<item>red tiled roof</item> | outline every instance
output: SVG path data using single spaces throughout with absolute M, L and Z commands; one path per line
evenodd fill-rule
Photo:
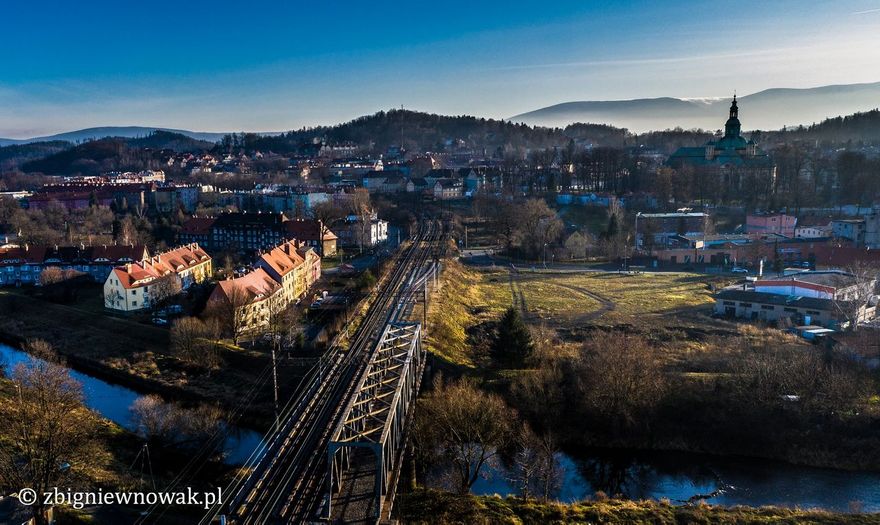
M 321 221 L 315 220 L 289 220 L 284 223 L 285 230 L 296 239 L 308 241 L 316 241 L 321 240 L 326 241 L 338 239 L 332 231 L 323 227 Z M 326 230 L 322 237 L 321 230 Z
M 180 234 L 199 235 L 206 235 L 210 233 L 211 228 L 216 220 L 215 218 L 207 217 L 192 217 L 183 224 Z
M 279 289 L 280 285 L 262 268 L 258 268 L 238 278 L 220 281 L 212 295 L 215 300 L 219 297 L 228 301 L 233 296 L 234 290 L 238 289 L 244 291 L 247 295 L 248 303 L 252 303 L 261 301 L 269 297 Z
M 121 284 L 127 289 L 142 286 L 154 280 L 174 273 L 178 273 L 184 270 L 210 260 L 210 256 L 195 243 L 192 243 L 148 258 L 142 261 L 114 268 L 114 272 L 119 279 Z
M 272 268 L 276 273 L 282 277 L 304 263 L 304 258 L 298 252 L 296 241 L 288 241 L 261 255 L 260 259 Z

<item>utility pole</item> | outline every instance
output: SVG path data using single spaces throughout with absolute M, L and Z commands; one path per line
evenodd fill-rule
M 279 427 L 279 394 L 277 374 L 276 352 L 277 340 L 275 334 L 273 334 L 273 340 L 271 348 L 272 365 L 273 373 L 274 395 L 275 419 L 276 429 Z

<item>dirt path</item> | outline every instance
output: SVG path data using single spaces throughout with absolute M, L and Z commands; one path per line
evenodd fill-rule
M 583 287 L 558 283 L 545 277 L 565 274 L 541 274 L 547 283 L 583 295 L 599 302 L 600 306 L 597 310 L 574 316 L 573 321 L 580 323 L 585 323 L 597 320 L 616 308 L 616 303 L 608 297 Z M 522 287 L 524 281 L 536 280 L 541 278 L 537 275 L 522 275 L 515 265 L 511 264 L 509 268 L 509 281 L 514 308 L 519 308 L 524 318 L 529 315 L 527 304 Z
M 575 318 L 575 322 L 583 323 L 595 321 L 616 308 L 616 302 L 605 296 L 582 287 L 556 283 L 552 283 L 556 286 L 582 294 L 591 298 L 599 302 L 601 306 L 598 310 L 580 315 Z
M 521 276 L 519 270 L 512 263 L 509 268 L 509 281 L 512 298 L 512 306 L 519 309 L 523 317 L 529 316 L 527 305 L 520 281 Z

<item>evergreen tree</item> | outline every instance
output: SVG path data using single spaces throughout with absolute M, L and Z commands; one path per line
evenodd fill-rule
M 613 239 L 618 234 L 619 228 L 617 214 L 613 213 L 609 216 L 608 223 L 606 229 L 603 233 L 602 237 L 605 239 Z
M 501 318 L 499 324 L 492 350 L 496 358 L 513 365 L 520 365 L 531 356 L 534 346 L 528 329 L 516 308 L 510 306 Z

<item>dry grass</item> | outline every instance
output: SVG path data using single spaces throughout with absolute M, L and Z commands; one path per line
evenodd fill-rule
M 676 506 L 666 502 L 618 500 L 585 501 L 569 505 L 528 501 L 511 497 L 458 495 L 432 490 L 419 490 L 413 493 L 402 495 L 397 517 L 404 523 L 469 524 L 510 524 L 615 523 L 663 525 L 720 523 L 725 524 L 811 524 L 815 525 L 848 524 L 880 524 L 880 514 L 844 514 L 810 510 L 798 510 L 770 507 L 725 507 L 706 505 Z
M 506 271 L 469 272 L 465 277 L 474 288 L 483 306 L 490 311 L 498 313 L 514 303 L 514 293 L 522 293 L 528 311 L 532 316 L 560 324 L 580 320 L 585 316 L 598 311 L 602 306 L 601 298 L 613 303 L 614 307 L 594 320 L 605 324 L 634 323 L 643 319 L 646 315 L 669 315 L 683 310 L 706 309 L 713 303 L 709 286 L 710 278 L 692 274 L 645 273 L 636 275 L 626 275 L 614 273 L 524 273 L 515 275 L 513 287 Z

